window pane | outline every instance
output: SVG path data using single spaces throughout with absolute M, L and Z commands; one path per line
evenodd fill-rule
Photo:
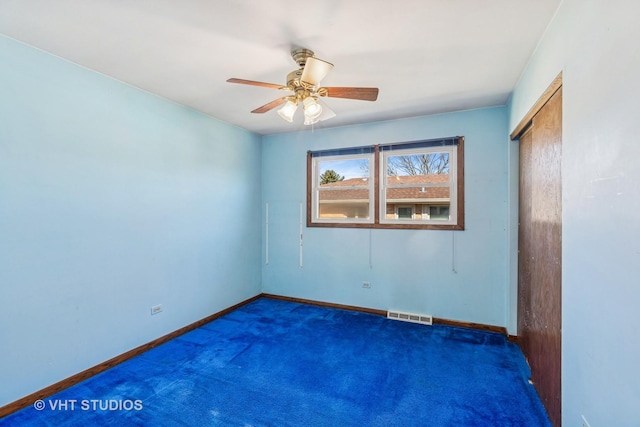
M 357 158 L 359 159 L 337 160 L 318 161 L 318 172 L 319 176 L 318 183 L 321 185 L 329 183 L 353 179 L 358 179 L 367 178 L 370 176 L 369 159 L 363 158 Z
M 446 208 L 446 214 L 436 214 L 440 216 L 446 215 L 446 219 L 449 219 L 448 205 L 450 201 L 450 187 L 402 187 L 398 188 L 386 188 L 386 219 L 395 219 L 397 211 L 397 218 L 401 218 L 400 214 L 402 206 L 411 205 L 411 210 L 417 214 L 413 219 L 420 220 L 428 220 L 430 215 L 430 207 L 435 203 L 447 203 Z
M 369 159 L 357 158 L 356 159 L 334 160 L 318 161 L 319 205 L 318 212 L 318 219 L 369 219 L 370 196 L 369 191 L 370 180 Z
M 442 220 L 443 214 L 436 214 L 436 218 L 430 218 L 430 206 L 434 204 L 450 203 L 450 156 L 448 152 L 436 152 L 434 153 L 420 153 L 401 155 L 388 155 L 386 162 L 386 186 L 385 190 L 386 212 L 384 218 L 390 220 L 397 219 L 423 221 L 433 219 Z M 446 220 L 450 220 L 446 214 Z
M 430 183 L 432 179 L 440 183 L 447 183 L 450 169 L 449 164 L 449 153 L 444 152 L 440 153 L 431 153 L 404 155 L 391 155 L 387 157 L 387 168 L 386 172 L 388 185 L 405 184 Z
M 367 199 L 362 203 L 350 201 L 343 201 L 323 202 L 321 199 L 319 207 L 319 219 L 369 219 L 369 203 Z

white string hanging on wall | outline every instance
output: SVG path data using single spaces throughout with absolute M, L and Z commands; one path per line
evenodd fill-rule
M 265 223 L 265 265 L 269 265 L 269 205 L 270 204 L 266 203 L 265 210 L 265 218 L 266 216 Z
M 299 267 L 303 269 L 303 207 L 302 202 L 300 202 L 299 207 L 299 262 Z
M 371 270 L 373 268 L 372 257 L 372 229 L 369 229 L 369 264 Z
M 453 273 L 457 273 L 456 266 L 456 261 L 455 242 L 455 231 L 451 231 L 452 235 L 452 262 L 452 271 Z

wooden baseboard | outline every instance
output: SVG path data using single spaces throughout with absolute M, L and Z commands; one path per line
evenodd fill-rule
M 472 329 L 503 334 L 503 335 L 508 336 L 507 331 L 505 327 L 483 324 L 471 322 L 466 322 L 446 319 L 438 318 L 433 318 L 433 323 L 445 325 Z
M 356 306 L 325 302 L 321 301 L 298 298 L 292 297 L 283 296 L 272 294 L 264 293 L 260 296 L 267 298 L 280 300 L 299 303 L 320 306 L 329 308 L 333 308 L 367 313 L 372 314 L 384 316 L 386 317 L 387 312 L 384 310 L 379 310 L 375 309 Z
M 263 293 L 262 297 L 293 302 L 347 310 L 379 315 L 386 317 L 388 311 L 357 306 L 332 303 L 320 301 Z M 439 318 L 433 318 L 433 323 L 451 326 L 474 329 L 489 332 L 499 333 L 505 335 L 510 341 L 517 340 L 516 336 L 509 336 L 505 327 L 469 322 L 465 322 Z
M 78 373 L 40 390 L 17 400 L 4 406 L 0 407 L 0 418 L 1 418 L 31 405 L 37 400 L 41 400 L 50 396 L 115 366 L 127 360 L 137 356 L 145 352 L 206 324 L 244 305 L 259 299 L 262 295 L 257 295 L 253 297 L 204 318 L 161 337 L 126 352 L 90 368 Z

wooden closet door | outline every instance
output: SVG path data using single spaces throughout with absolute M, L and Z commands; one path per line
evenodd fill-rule
M 534 117 L 530 128 L 520 137 L 519 256 L 518 291 L 518 341 L 531 368 L 531 378 L 554 426 L 561 426 L 561 239 L 562 223 L 561 195 L 562 89 L 560 88 Z

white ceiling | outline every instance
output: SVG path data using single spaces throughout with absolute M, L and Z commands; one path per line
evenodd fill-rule
M 263 134 L 305 129 L 299 112 L 294 123 L 287 123 L 273 110 L 264 114 L 250 114 L 251 110 L 284 95 L 275 89 L 225 83 L 231 77 L 285 84 L 287 73 L 297 68 L 290 55 L 291 47 L 305 47 L 314 51 L 317 57 L 333 63 L 335 67 L 323 81 L 323 86 L 351 86 L 380 87 L 377 102 L 324 98 L 337 117 L 315 125 L 320 128 L 500 105 L 504 105 L 561 0 L 336 0 L 299 1 L 281 0 L 0 0 L 0 33 L 232 124 Z

